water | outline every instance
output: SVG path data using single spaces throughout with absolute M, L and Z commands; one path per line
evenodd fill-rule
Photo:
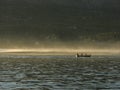
M 77 59 L 73 56 L 34 56 L 36 55 L 30 56 L 20 56 L 8 55 L 4 55 L 0 56 L 0 90 L 120 90 L 120 57 L 118 56 L 96 56 L 88 58 L 77 58 Z

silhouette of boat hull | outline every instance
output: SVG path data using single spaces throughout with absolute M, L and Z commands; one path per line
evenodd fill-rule
M 76 54 L 77 59 L 79 57 L 91 57 L 91 55 L 82 55 Z

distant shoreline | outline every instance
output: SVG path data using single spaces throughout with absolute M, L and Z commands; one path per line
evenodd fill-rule
M 0 55 L 76 55 L 76 52 L 0 52 Z M 87 53 L 93 55 L 91 56 L 104 55 L 111 55 L 109 56 L 114 55 L 120 55 L 120 53 L 104 52 L 85 52 L 86 54 Z M 81 53 L 85 53 L 84 52 L 83 52 L 79 52 Z

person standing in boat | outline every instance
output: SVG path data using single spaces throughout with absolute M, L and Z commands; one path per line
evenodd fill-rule
M 76 58 L 80 56 L 79 55 L 77 52 L 76 57 Z

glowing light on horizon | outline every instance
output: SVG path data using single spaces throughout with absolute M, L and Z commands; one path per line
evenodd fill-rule
M 112 54 L 120 53 L 120 50 L 116 49 L 76 49 L 62 48 L 59 49 L 55 48 L 50 48 L 46 49 L 43 48 L 39 49 L 0 49 L 0 53 L 30 53 L 28 52 L 35 53 L 43 53 L 41 52 L 46 53 L 77 53 L 78 52 L 83 53 L 81 52 L 86 53 L 95 53 L 93 54 L 100 53 L 112 53 L 110 54 L 114 53 Z

